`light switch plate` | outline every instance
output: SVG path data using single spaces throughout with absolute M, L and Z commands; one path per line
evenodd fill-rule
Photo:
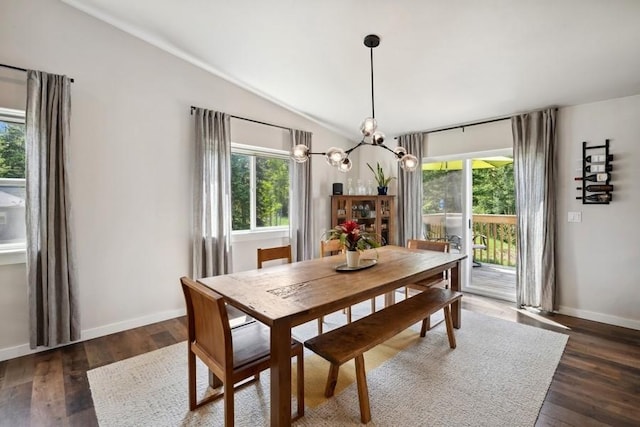
M 568 222 L 575 222 L 580 223 L 581 221 L 581 212 L 568 212 Z

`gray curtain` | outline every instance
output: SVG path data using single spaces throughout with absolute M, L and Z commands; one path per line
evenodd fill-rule
M 556 235 L 555 212 L 556 208 L 555 197 L 556 178 L 555 161 L 556 115 L 555 109 L 549 109 L 512 117 L 512 127 L 514 142 L 514 165 L 516 193 L 517 239 L 516 293 L 518 306 L 528 306 L 540 308 L 546 311 L 553 311 L 555 307 L 555 247 Z
M 423 198 L 422 170 L 420 166 L 415 172 L 405 172 L 398 164 L 398 229 L 399 245 L 406 246 L 408 239 L 423 239 L 423 234 L 422 207 Z M 402 135 L 398 137 L 398 145 L 407 149 L 407 152 L 417 157 L 420 162 L 422 162 L 423 156 L 423 149 L 424 133 L 416 133 L 412 134 Z
M 194 171 L 193 216 L 193 278 L 206 277 L 229 273 L 232 267 L 231 246 L 231 163 L 230 118 L 227 114 L 199 108 L 194 110 L 196 157 Z
M 27 75 L 26 138 L 26 173 L 27 207 L 26 211 L 28 296 L 30 315 L 30 347 L 59 345 L 80 339 L 80 326 L 78 300 L 78 287 L 72 238 L 68 172 L 69 162 L 68 158 L 70 121 L 70 81 L 68 77 L 29 70 Z
M 290 160 L 290 195 L 289 200 L 290 206 L 289 211 L 290 233 L 293 261 L 300 261 L 313 258 L 312 219 L 312 202 L 311 183 L 311 160 L 301 163 Z M 300 144 L 305 144 L 311 151 L 312 133 L 299 130 L 291 130 L 291 147 Z

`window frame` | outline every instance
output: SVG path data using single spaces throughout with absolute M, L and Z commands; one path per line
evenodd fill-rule
M 17 243 L 0 243 L 0 265 L 21 264 L 26 262 L 26 239 L 25 242 Z M 0 107 L 0 121 L 9 123 L 26 125 L 26 111 Z M 26 187 L 26 177 L 24 178 L 0 178 L 0 184 L 8 183 L 17 184 Z
M 250 159 L 250 228 L 243 230 L 232 230 L 232 236 L 243 241 L 242 236 L 250 236 L 268 238 L 273 235 L 281 235 L 285 232 L 288 234 L 291 225 L 280 226 L 258 227 L 256 225 L 257 217 L 256 186 L 256 157 L 270 157 L 289 161 L 289 177 L 291 172 L 290 153 L 287 151 L 232 142 L 231 145 L 231 154 L 247 155 Z M 288 213 L 290 217 L 290 209 Z

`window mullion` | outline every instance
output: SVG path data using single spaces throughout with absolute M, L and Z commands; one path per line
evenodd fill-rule
M 257 189 L 256 180 L 256 156 L 252 155 L 248 158 L 250 158 L 250 184 L 251 188 L 250 193 L 250 207 L 251 205 L 250 214 L 250 230 L 253 231 L 257 229 L 256 223 L 257 219 L 256 210 L 257 206 L 256 195 L 256 187 Z

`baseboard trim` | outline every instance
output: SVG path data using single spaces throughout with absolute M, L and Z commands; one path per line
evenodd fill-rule
M 640 320 L 630 319 L 590 311 L 577 309 L 565 306 L 559 306 L 558 313 L 570 316 L 598 322 L 632 329 L 636 330 L 640 330 Z
M 186 315 L 186 309 L 182 309 L 170 310 L 128 320 L 81 331 L 81 339 L 73 343 L 85 341 L 107 335 L 139 327 Z M 53 347 L 39 347 L 31 350 L 28 342 L 17 346 L 0 349 L 0 361 L 3 361 L 23 356 L 66 346 L 71 344 L 66 344 Z

